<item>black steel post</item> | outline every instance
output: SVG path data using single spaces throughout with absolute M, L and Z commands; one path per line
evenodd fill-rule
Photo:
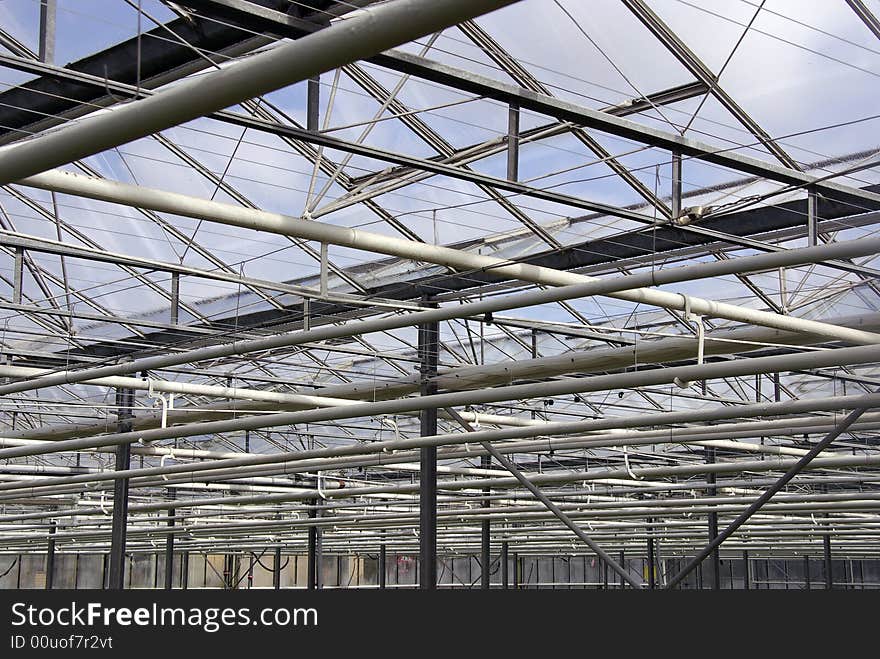
M 655 564 L 654 543 L 652 522 L 653 522 L 652 518 L 648 518 L 647 532 L 648 536 L 647 543 L 647 559 L 648 581 L 648 586 L 651 590 L 655 589 Z
M 491 567 L 491 528 L 489 519 L 484 519 L 481 524 L 481 589 L 490 589 Z M 491 466 L 491 456 L 487 455 L 481 458 L 481 467 L 488 470 Z M 482 503 L 482 507 L 488 509 L 492 505 L 488 499 L 484 499 Z M 488 488 L 484 488 L 483 493 L 488 496 L 492 491 Z
M 317 546 L 318 542 L 317 533 L 317 526 L 313 525 L 308 527 L 307 581 L 307 590 L 313 590 L 317 588 L 317 575 L 318 571 L 317 558 Z M 316 520 L 317 514 L 316 505 L 316 501 L 313 499 L 308 501 L 309 507 L 308 517 Z
M 811 590 L 810 560 L 809 556 L 804 556 L 803 563 L 805 590 Z
M 184 551 L 186 552 L 182 552 L 181 559 L 181 590 L 188 590 L 189 552 Z
M 742 554 L 743 558 L 744 568 L 744 590 L 749 590 L 751 586 L 750 581 L 750 567 L 749 554 L 747 550 L 744 550 Z
M 681 154 L 677 152 L 673 152 L 672 157 L 672 176 L 671 213 L 673 218 L 677 218 L 681 215 L 682 193 L 682 163 Z
M 386 584 L 387 558 L 386 553 L 386 544 L 384 540 L 385 531 L 384 530 L 380 532 L 383 537 L 379 550 L 378 573 L 378 584 L 380 589 L 386 589 Z
M 128 477 L 114 480 L 114 493 L 111 538 L 111 547 L 108 586 L 108 590 L 120 590 L 124 589 L 126 532 L 129 482 Z M 117 431 L 121 433 L 131 432 L 132 426 L 134 394 L 132 389 L 117 389 L 116 397 L 117 417 Z M 127 471 L 130 466 L 130 443 L 125 442 L 116 446 L 116 456 L 115 467 L 116 471 Z
M 720 590 L 721 573 L 720 560 L 720 551 L 717 547 L 711 554 L 712 562 L 712 575 L 711 586 L 713 590 Z M 710 543 L 718 536 L 718 516 L 716 512 L 710 512 L 708 515 L 708 539 Z M 713 486 L 716 482 L 716 476 L 714 472 L 710 472 L 707 476 L 707 483 L 711 486 L 707 488 L 707 496 L 712 497 L 716 496 L 718 490 Z M 714 447 L 705 447 L 705 461 L 710 464 L 715 462 L 716 455 Z
M 320 86 L 320 75 L 307 80 L 307 130 L 314 132 L 319 131 Z
M 422 590 L 436 590 L 437 578 L 436 549 L 437 517 L 437 447 L 422 447 L 420 451 L 420 527 L 419 585 Z M 418 331 L 418 346 L 421 375 L 420 395 L 429 396 L 438 392 L 433 378 L 437 373 L 439 330 L 438 322 L 420 325 Z M 423 437 L 437 435 L 437 408 L 428 408 L 420 412 L 420 435 Z M 426 300 L 425 306 L 432 307 L 436 305 Z
M 52 520 L 47 541 L 46 569 L 45 584 L 45 589 L 49 590 L 53 590 L 54 578 L 55 552 L 55 541 L 54 536 L 57 529 L 57 523 Z
M 276 545 L 274 552 L 273 575 L 273 587 L 276 591 L 280 589 L 281 577 L 281 549 L 280 545 Z
M 625 553 L 621 549 L 620 555 L 620 559 L 619 561 L 621 566 L 626 570 L 625 557 Z M 622 590 L 625 586 L 625 582 L 622 575 L 620 577 L 619 585 Z
M 520 112 L 516 105 L 509 105 L 508 119 L 507 168 L 507 179 L 511 181 L 517 181 L 518 177 L 519 153 Z
M 40 16 L 38 52 L 38 57 L 41 62 L 50 64 L 54 64 L 55 58 L 55 40 L 56 28 L 57 0 L 40 0 Z
M 323 531 L 321 527 L 315 525 L 315 556 L 314 579 L 316 589 L 323 589 Z M 318 498 L 315 502 L 315 519 L 322 517 L 322 500 Z
M 826 533 L 823 537 L 824 560 L 825 580 L 825 590 L 833 590 L 833 571 L 831 548 L 831 540 L 830 533 Z
M 502 588 L 505 590 L 509 589 L 508 559 L 509 555 L 508 541 L 503 541 L 501 547 L 500 565 L 501 569 L 501 574 Z
M 521 575 L 521 560 L 519 554 L 515 552 L 513 556 L 514 564 L 514 589 L 519 589 L 521 585 L 522 576 Z
M 166 537 L 165 558 L 165 573 L 164 590 L 172 590 L 173 586 L 174 552 L 174 533 L 168 533 Z M 167 515 L 167 527 L 174 527 L 175 523 L 175 515 L 176 513 L 174 508 L 169 508 Z

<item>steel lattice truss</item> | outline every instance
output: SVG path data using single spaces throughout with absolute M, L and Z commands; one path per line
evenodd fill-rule
M 382 545 L 413 554 L 425 549 L 428 448 L 437 450 L 436 550 L 438 555 L 593 554 L 592 543 L 610 554 L 692 557 L 830 433 L 834 440 L 721 546 L 721 554 L 818 555 L 829 533 L 840 556 L 876 557 L 878 522 L 878 275 L 880 180 L 870 101 L 877 99 L 880 7 L 863 0 L 832 2 L 816 15 L 789 2 L 692 3 L 664 0 L 479 2 L 441 1 L 203 0 L 60 4 L 23 0 L 9 8 L 0 37 L 0 220 L 2 340 L 0 511 L 3 552 L 43 552 L 50 537 L 62 551 L 107 552 L 119 488 L 128 487 L 127 551 L 155 553 L 172 531 L 180 552 L 307 552 L 319 528 L 323 553 L 375 554 Z M 233 82 L 269 69 L 273 57 L 291 72 L 255 94 Z M 498 460 L 501 455 L 591 541 L 584 543 Z M 386 29 L 396 11 L 413 18 L 375 43 L 356 30 L 364 22 Z M 449 8 L 445 24 L 419 19 Z

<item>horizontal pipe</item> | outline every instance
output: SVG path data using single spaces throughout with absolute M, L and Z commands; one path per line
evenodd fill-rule
M 85 118 L 0 149 L 0 185 L 88 156 L 220 110 L 380 52 L 512 3 L 514 0 L 394 0 L 364 10 L 327 28 L 195 78 L 190 79 L 143 99 L 102 111 Z
M 552 377 L 574 372 L 582 374 L 616 370 L 639 362 L 656 363 L 688 359 L 696 354 L 696 339 L 692 337 L 668 337 L 641 342 L 636 346 L 571 351 L 562 355 L 479 366 L 463 366 L 444 370 L 433 380 L 440 390 L 459 390 L 511 383 L 517 380 Z M 744 327 L 732 330 L 714 332 L 706 337 L 704 349 L 706 355 L 723 355 L 761 349 L 766 345 L 807 345 L 823 341 L 820 337 L 765 328 Z M 403 377 L 386 382 L 356 382 L 317 389 L 313 394 L 330 398 L 376 400 L 402 396 L 418 390 L 419 377 Z M 185 407 L 168 411 L 168 424 L 216 419 L 220 415 L 238 415 L 263 410 L 257 402 L 236 404 L 230 412 L 227 402 L 203 405 L 194 410 Z M 6 432 L 4 437 L 29 439 L 36 438 L 58 440 L 106 433 L 106 423 L 92 424 L 65 424 Z M 872 331 L 880 328 L 880 314 L 866 314 L 831 319 L 822 322 Z M 148 412 L 135 417 L 133 430 L 142 430 L 160 426 L 161 414 Z M 506 425 L 536 425 L 542 422 L 520 417 L 505 416 Z M 478 420 L 491 424 L 501 425 L 494 415 L 479 415 Z M 460 412 L 467 421 L 474 422 L 478 419 L 467 412 Z M 119 382 L 138 382 L 136 378 Z
M 770 373 L 807 368 L 854 365 L 880 361 L 880 346 L 860 346 L 816 352 L 735 360 L 725 362 L 667 368 L 582 378 L 572 378 L 548 382 L 494 388 L 478 391 L 457 392 L 371 403 L 359 403 L 342 407 L 282 413 L 151 430 L 133 433 L 114 433 L 95 438 L 62 440 L 46 445 L 0 449 L 0 459 L 72 450 L 79 450 L 139 441 L 147 442 L 178 437 L 272 427 L 301 423 L 402 413 L 433 407 L 450 407 L 535 397 L 611 390 L 669 383 L 676 381 L 695 381 L 762 373 Z

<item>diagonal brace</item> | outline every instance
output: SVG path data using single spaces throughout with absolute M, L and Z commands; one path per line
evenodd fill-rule
M 666 589 L 673 589 L 707 557 L 713 552 L 754 514 L 800 472 L 820 453 L 849 428 L 869 408 L 858 408 L 852 412 L 833 430 L 796 463 L 778 480 L 703 549 L 676 575 L 667 584 Z
M 593 552 L 623 579 L 634 588 L 643 589 L 643 584 L 632 577 L 629 572 L 613 559 L 600 547 L 567 515 L 554 503 L 515 466 L 505 456 L 498 452 L 490 442 L 483 441 L 479 444 L 488 452 L 549 510 L 584 542 L 588 545 Z M 474 432 L 474 428 L 466 421 L 453 408 L 445 408 L 446 412 L 468 432 Z

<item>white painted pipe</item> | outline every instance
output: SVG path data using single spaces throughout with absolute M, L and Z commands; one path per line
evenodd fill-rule
M 349 245 L 389 253 L 408 251 L 413 258 L 465 268 L 488 269 L 539 283 L 563 287 L 557 291 L 537 291 L 504 298 L 377 319 L 201 348 L 181 353 L 142 358 L 120 364 L 61 372 L 25 381 L 0 386 L 0 395 L 194 362 L 397 328 L 528 305 L 550 300 L 584 296 L 623 290 L 615 295 L 624 299 L 736 320 L 794 332 L 807 332 L 819 336 L 860 344 L 878 344 L 880 336 L 876 333 L 760 311 L 644 288 L 627 289 L 636 286 L 688 280 L 725 272 L 745 271 L 784 259 L 790 262 L 809 262 L 819 260 L 831 249 L 845 249 L 847 254 L 874 253 L 880 248 L 880 239 L 854 241 L 755 256 L 606 280 L 524 264 L 511 265 L 500 259 L 319 223 L 157 191 L 150 191 L 149 199 L 156 204 L 166 204 L 178 214 L 187 215 L 189 206 L 216 205 L 220 207 L 205 215 L 205 219 L 220 219 L 223 215 L 254 214 L 259 218 L 267 216 L 295 231 L 311 225 L 317 233 L 347 236 Z M 59 176 L 101 185 L 121 186 L 122 184 L 60 172 Z M 146 195 L 145 189 L 126 185 L 135 194 Z M 181 196 L 189 203 L 180 207 L 171 201 Z M 443 258 L 429 254 L 444 254 Z
M 366 9 L 327 28 L 246 59 L 234 61 L 217 70 L 183 82 L 145 98 L 103 111 L 0 149 L 0 185 L 68 163 L 231 106 L 367 57 L 512 3 L 515 0 L 393 0 Z
M 574 351 L 561 355 L 487 365 L 465 366 L 444 370 L 434 380 L 440 390 L 451 391 L 509 383 L 522 379 L 552 377 L 574 372 L 582 374 L 616 370 L 640 362 L 656 363 L 686 359 L 696 354 L 695 340 L 691 337 L 668 337 L 639 342 L 638 347 L 600 348 Z M 714 333 L 707 338 L 706 355 L 720 355 L 761 349 L 766 344 L 789 345 L 806 345 L 822 341 L 821 337 L 766 328 L 746 327 Z M 418 377 L 404 377 L 387 382 L 357 382 L 320 388 L 313 395 L 329 398 L 376 400 L 403 396 L 418 390 Z M 100 434 L 108 431 L 106 423 L 92 424 L 67 424 L 5 432 L 6 438 L 41 439 L 57 440 Z M 171 424 L 215 419 L 222 414 L 231 415 L 228 403 L 215 403 L 192 409 L 182 408 L 169 413 Z M 880 313 L 837 318 L 823 322 L 872 332 L 880 328 Z M 495 425 L 536 425 L 544 422 L 518 417 L 479 414 L 479 420 Z M 148 412 L 133 419 L 134 429 L 140 431 L 158 426 L 159 416 Z M 236 415 L 263 410 L 263 406 L 256 402 L 235 404 L 233 408 Z M 0 366 L 16 377 L 30 377 L 40 375 L 38 370 Z M 89 382 L 118 382 L 122 386 L 131 386 L 142 381 L 135 378 L 115 380 L 108 378 Z M 473 422 L 477 419 L 472 413 L 460 412 L 467 421 Z
M 296 412 L 286 412 L 255 417 L 209 422 L 131 433 L 114 433 L 95 438 L 62 440 L 46 445 L 0 449 L 0 459 L 129 443 L 140 440 L 144 442 L 188 436 L 272 427 L 295 424 L 402 413 L 431 408 L 441 408 L 528 398 L 611 390 L 670 383 L 676 379 L 691 381 L 793 370 L 880 362 L 880 345 L 856 347 L 797 354 L 734 360 L 718 363 L 665 368 L 583 378 L 571 378 L 554 381 L 492 388 L 484 390 L 446 393 L 414 398 L 391 400 Z

